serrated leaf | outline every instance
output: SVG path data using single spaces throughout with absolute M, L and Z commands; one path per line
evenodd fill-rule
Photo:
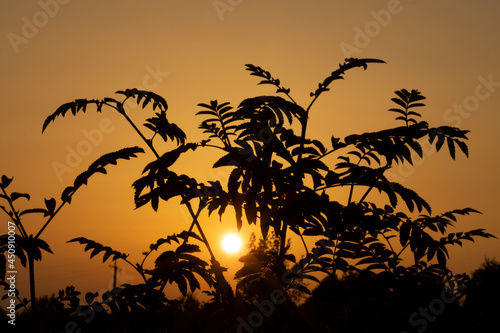
M 125 259 L 129 256 L 119 251 L 116 251 L 108 247 L 94 241 L 87 239 L 83 237 L 78 237 L 67 241 L 68 243 L 73 242 L 77 242 L 80 244 L 85 245 L 84 251 L 86 252 L 92 250 L 90 258 L 92 258 L 101 252 L 106 252 L 104 253 L 103 262 L 105 262 L 113 254 L 113 260 L 120 259 Z
M 454 161 L 455 159 L 455 151 L 454 140 L 450 137 L 448 137 L 447 140 L 447 142 L 449 150 L 450 155 Z
M 326 153 L 326 149 L 322 143 L 318 140 L 312 140 L 311 143 L 317 147 L 321 153 L 321 154 L 325 154 Z
M 466 156 L 469 157 L 469 153 L 467 145 L 465 142 L 457 140 L 455 140 L 455 142 Z

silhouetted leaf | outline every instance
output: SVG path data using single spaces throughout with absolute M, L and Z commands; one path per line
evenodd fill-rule
M 395 98 L 390 99 L 397 104 L 403 107 L 404 108 L 408 107 L 407 106 L 407 105 L 404 101 L 400 101 L 402 100 Z
M 26 254 L 25 256 L 24 250 L 25 252 L 23 245 L 23 238 L 21 235 L 17 234 L 15 236 L 15 243 L 16 249 L 15 254 L 21 263 L 22 267 L 26 267 L 27 261 Z M 6 234 L 5 234 L 0 236 L 0 249 L 3 251 L 7 252 L 8 236 L 10 235 Z
M 124 91 L 116 91 L 117 94 L 121 94 L 127 97 L 136 98 L 137 104 L 139 104 L 144 97 L 142 108 L 145 108 L 152 100 L 153 104 L 153 110 L 155 110 L 158 106 L 161 111 L 167 111 L 168 107 L 167 103 L 163 97 L 152 92 L 148 91 L 140 90 L 135 88 L 131 89 L 127 89 Z
M 8 176 L 2 175 L 1 180 L 0 187 L 5 189 L 6 188 L 9 186 L 13 179 L 13 177 L 11 178 L 6 177 Z
M 48 211 L 44 209 L 37 208 L 33 209 L 30 209 L 24 210 L 19 213 L 19 216 L 26 215 L 24 214 L 39 213 L 43 213 L 45 217 L 46 216 L 48 215 Z
M 22 255 L 22 251 L 18 251 L 21 249 L 27 253 L 29 257 L 30 257 L 37 261 L 41 260 L 42 256 L 41 249 L 49 253 L 53 254 L 53 253 L 49 246 L 47 242 L 43 240 L 38 238 L 34 238 L 33 235 L 30 235 L 26 238 L 19 235 L 16 238 L 16 255 L 23 261 L 26 259 L 21 259 Z
M 173 241 L 179 244 L 181 240 L 182 241 L 183 241 L 189 237 L 202 241 L 202 239 L 195 233 L 193 232 L 183 231 L 180 233 L 171 235 L 166 238 L 162 238 L 158 239 L 156 243 L 154 243 L 149 246 L 150 250 L 157 250 L 159 246 L 166 243 L 171 244 L 172 240 Z
M 88 169 L 76 177 L 73 186 L 68 186 L 63 192 L 61 196 L 62 201 L 70 203 L 71 201 L 71 196 L 77 191 L 80 186 L 87 184 L 89 178 L 96 173 L 106 173 L 105 167 L 109 164 L 116 165 L 119 159 L 123 159 L 128 160 L 133 157 L 137 157 L 137 153 L 144 153 L 143 149 L 139 147 L 132 147 L 128 148 L 124 148 L 120 150 L 106 154 L 100 157 L 90 165 Z
M 45 204 L 48 212 L 50 216 L 54 215 L 55 208 L 56 206 L 56 202 L 54 198 L 50 198 L 52 199 L 45 199 Z
M 411 116 L 421 117 L 421 114 L 414 111 L 408 111 L 412 108 L 426 106 L 422 103 L 414 103 L 417 101 L 423 100 L 426 98 L 417 90 L 411 90 L 411 92 L 405 89 L 403 89 L 395 92 L 398 98 L 393 98 L 390 100 L 402 107 L 402 109 L 397 108 L 393 108 L 389 109 L 389 111 L 398 113 L 403 115 L 396 118 L 396 120 L 403 120 L 408 128 L 410 123 L 417 124 L 417 120 Z
M 366 70 L 368 63 L 384 63 L 386 62 L 378 59 L 371 59 L 367 58 L 363 59 L 351 58 L 345 59 L 344 64 L 339 64 L 339 68 L 331 73 L 332 74 L 323 81 L 323 82 L 318 84 L 318 88 L 315 92 L 311 92 L 310 95 L 312 97 L 318 97 L 321 93 L 329 90 L 328 86 L 335 80 L 342 79 L 345 72 L 350 69 L 357 67 L 362 67 Z
M 448 137 L 447 139 L 448 149 L 449 147 L 450 156 L 453 158 L 451 159 L 455 159 L 455 151 L 454 140 L 452 138 Z
M 305 121 L 306 113 L 302 107 L 294 103 L 277 96 L 258 96 L 260 97 L 249 98 L 242 101 L 233 115 L 240 120 L 244 121 L 238 125 L 236 129 L 238 133 L 238 139 L 242 140 L 248 138 L 263 140 L 266 138 L 262 135 L 272 133 L 269 129 L 278 127 L 281 128 L 285 123 L 285 117 L 290 125 L 295 117 L 301 122 Z M 250 121 L 245 122 L 246 119 Z
M 204 133 L 211 133 L 210 137 L 218 137 L 223 143 L 225 148 L 231 148 L 231 143 L 228 138 L 237 134 L 233 133 L 237 126 L 230 124 L 238 120 L 234 112 L 228 101 L 219 105 L 216 99 L 207 104 L 201 103 L 197 105 L 209 109 L 197 112 L 196 115 L 208 115 L 212 117 L 202 122 L 199 128 L 204 129 Z
M 95 100 L 77 99 L 72 102 L 66 103 L 62 105 L 52 114 L 47 117 L 42 127 L 42 134 L 46 128 L 50 123 L 50 122 L 54 121 L 56 117 L 60 116 L 64 117 L 67 112 L 71 111 L 72 115 L 76 115 L 80 111 L 85 112 L 88 104 L 95 104 L 99 113 L 102 106 L 103 101 Z M 117 101 L 112 100 L 115 102 Z
M 111 256 L 113 256 L 112 260 L 122 259 L 126 260 L 125 259 L 129 256 L 121 252 L 116 251 L 109 247 L 103 245 L 94 241 L 87 239 L 83 237 L 78 237 L 67 241 L 68 243 L 73 242 L 77 242 L 80 244 L 85 245 L 84 251 L 92 250 L 91 254 L 91 258 L 100 253 L 104 251 L 103 263 Z
M 321 153 L 322 154 L 324 155 L 326 153 L 326 149 L 322 143 L 318 140 L 312 140 L 311 143 L 317 147 Z
M 166 117 L 166 112 L 162 110 L 160 113 L 155 113 L 156 117 L 146 119 L 147 122 L 143 125 L 153 131 L 154 133 L 159 135 L 165 142 L 169 139 L 172 141 L 176 141 L 178 145 L 185 143 L 186 137 L 185 133 L 175 124 L 168 121 Z
M 456 140 L 455 141 L 455 142 L 466 156 L 468 157 L 469 156 L 468 153 L 468 148 L 466 143 L 462 141 Z
M 280 85 L 280 80 L 278 79 L 274 79 L 269 72 L 262 69 L 261 67 L 252 65 L 253 64 L 245 64 L 247 70 L 251 72 L 250 76 L 251 75 L 263 78 L 258 84 L 271 84 L 277 87 L 278 88 L 276 92 L 278 93 L 282 92 L 288 95 L 290 91 L 290 89 L 285 88 L 281 86 Z
M 408 242 L 410 235 L 411 228 L 411 224 L 408 222 L 404 222 L 401 224 L 400 231 L 400 244 L 403 246 L 405 246 Z
M 19 198 L 22 197 L 27 198 L 25 199 L 30 200 L 30 198 L 29 194 L 25 193 L 12 192 L 10 196 L 12 201 L 14 201 Z
M 392 183 L 391 185 L 396 193 L 401 196 L 401 197 L 406 203 L 409 210 L 413 211 L 415 204 L 420 213 L 424 207 L 430 214 L 431 208 L 428 203 L 415 192 L 412 190 L 404 187 L 400 184 L 396 183 Z

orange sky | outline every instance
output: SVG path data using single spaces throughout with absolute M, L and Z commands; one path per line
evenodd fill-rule
M 323 95 L 312 110 L 308 133 L 321 140 L 395 126 L 394 114 L 387 112 L 394 91 L 403 88 L 420 90 L 427 99 L 423 115 L 431 126 L 448 125 L 470 130 L 470 159 L 460 154 L 454 164 L 446 151 L 438 154 L 430 152 L 412 168 L 396 168 L 392 173 L 397 180 L 414 189 L 430 203 L 436 213 L 457 208 L 474 207 L 485 214 L 461 219 L 457 230 L 483 228 L 500 236 L 498 190 L 500 161 L 495 144 L 499 142 L 500 70 L 499 1 L 356 1 L 295 1 L 234 0 L 148 1 L 86 1 L 50 0 L 14 2 L 1 0 L 0 4 L 1 30 L 1 60 L 0 174 L 16 177 L 11 189 L 32 194 L 29 207 L 43 206 L 43 198 L 55 197 L 59 201 L 61 191 L 96 158 L 110 151 L 142 143 L 130 127 L 112 113 L 95 114 L 91 112 L 74 117 L 59 118 L 41 135 L 43 120 L 60 105 L 78 98 L 103 98 L 118 90 L 135 87 L 149 89 L 165 97 L 169 105 L 169 119 L 185 130 L 191 142 L 205 138 L 198 129 L 197 104 L 215 99 L 237 105 L 243 98 L 274 93 L 272 87 L 255 85 L 258 81 L 244 70 L 244 64 L 250 63 L 261 66 L 280 79 L 299 103 L 308 104 L 309 93 L 347 57 L 370 57 L 384 59 L 388 64 L 370 66 L 367 71 L 355 70 L 348 73 L 345 80 L 333 82 L 331 92 Z M 82 246 L 66 243 L 68 239 L 83 236 L 130 254 L 133 261 L 157 239 L 186 228 L 190 224 L 176 201 L 162 205 L 156 215 L 149 206 L 133 211 L 132 184 L 152 155 L 108 167 L 109 175 L 92 177 L 88 187 L 82 188 L 45 231 L 42 238 L 49 242 L 56 255 L 46 255 L 36 268 L 39 294 L 50 293 L 71 284 L 83 291 L 108 289 L 112 280 L 112 270 L 99 259 L 89 260 Z M 500 258 L 500 241 L 483 239 L 452 251 L 451 268 L 458 272 L 470 272 L 479 266 L 485 256 Z M 217 157 L 209 152 L 183 156 L 176 168 L 199 179 L 212 180 L 228 175 L 210 167 Z M 236 230 L 231 211 L 222 221 L 204 216 L 201 222 L 223 265 L 237 268 L 236 256 L 224 255 L 219 245 L 224 232 Z M 69 152 L 85 148 L 86 134 L 101 131 L 102 137 L 69 166 L 67 160 Z M 121 282 L 134 283 L 140 282 L 129 268 L 121 272 Z M 26 221 L 28 230 L 35 233 L 42 224 L 36 220 Z M 17 284 L 22 290 L 26 287 L 27 273 L 20 271 Z M 53 169 L 59 162 L 73 170 L 62 173 Z M 147 115 L 138 109 L 133 118 L 141 122 Z M 246 239 L 251 231 L 245 225 L 242 232 Z M 6 232 L 7 216 L 0 218 Z

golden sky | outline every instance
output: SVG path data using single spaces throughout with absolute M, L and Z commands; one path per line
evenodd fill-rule
M 499 178 L 500 160 L 496 145 L 499 141 L 500 72 L 499 1 L 471 1 L 391 0 L 379 1 L 215 0 L 165 1 L 85 1 L 71 0 L 10 1 L 0 0 L 1 60 L 0 173 L 15 178 L 11 189 L 32 194 L 32 199 L 23 208 L 43 206 L 43 198 L 55 197 L 59 203 L 61 192 L 100 155 L 142 142 L 126 123 L 109 111 L 98 114 L 89 111 L 76 117 L 59 118 L 41 135 L 42 121 L 62 104 L 78 98 L 104 98 L 119 90 L 135 87 L 153 91 L 165 97 L 169 105 L 168 117 L 186 132 L 191 143 L 205 138 L 198 129 L 197 104 L 215 99 L 229 101 L 235 106 L 244 98 L 275 93 L 270 86 L 257 86 L 257 79 L 248 75 L 243 66 L 248 63 L 261 66 L 280 79 L 299 103 L 308 104 L 310 92 L 347 57 L 380 58 L 388 63 L 348 72 L 344 81 L 334 81 L 330 91 L 319 99 L 311 113 L 309 135 L 328 142 L 331 135 L 341 136 L 395 126 L 394 114 L 388 112 L 395 89 L 419 89 L 427 99 L 423 117 L 432 126 L 448 125 L 470 130 L 470 159 L 460 154 L 454 163 L 445 150 L 438 154 L 430 150 L 413 168 L 395 168 L 392 173 L 396 180 L 414 189 L 430 203 L 435 213 L 471 206 L 484 214 L 461 219 L 456 231 L 483 228 L 499 237 Z M 154 157 L 150 154 L 109 167 L 107 176 L 95 175 L 87 187 L 82 187 L 42 235 L 56 255 L 46 255 L 36 267 L 38 294 L 51 293 L 71 284 L 83 291 L 110 289 L 112 270 L 98 258 L 90 260 L 83 247 L 66 241 L 81 235 L 130 254 L 134 262 L 140 260 L 140 253 L 159 238 L 186 228 L 190 222 L 176 200 L 161 206 L 157 214 L 148 206 L 134 211 L 131 183 L 138 178 L 143 166 Z M 455 272 L 472 272 L 486 256 L 500 258 L 500 241 L 482 239 L 453 250 L 450 266 Z M 202 223 L 222 265 L 238 268 L 237 256 L 224 254 L 219 245 L 223 234 L 237 229 L 229 208 L 221 224 L 215 216 L 202 218 Z M 228 176 L 224 171 L 210 169 L 217 155 L 196 152 L 184 155 L 175 168 L 198 179 L 211 180 Z M 118 282 L 137 283 L 138 279 L 130 267 L 121 271 Z M 31 218 L 25 227 L 35 234 L 43 222 Z M 18 274 L 18 287 L 26 291 L 27 271 Z M 132 115 L 139 123 L 150 115 L 138 109 Z M 7 230 L 7 216 L 1 216 L 3 232 Z M 242 232 L 246 239 L 251 231 L 245 225 Z M 63 173 L 55 167 L 60 165 L 68 166 Z

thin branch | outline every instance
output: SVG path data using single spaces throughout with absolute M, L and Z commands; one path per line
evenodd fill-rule
M 224 151 L 227 151 L 226 148 L 221 147 L 214 145 L 205 144 L 204 147 L 208 147 L 220 149 Z
M 200 233 L 200 235 L 207 248 L 212 259 L 212 260 L 216 261 L 216 259 L 212 251 L 209 243 L 197 219 L 197 215 L 194 212 L 189 202 L 186 202 L 186 205 L 189 211 L 189 212 L 193 218 L 193 222 L 196 226 Z
M 392 253 L 394 254 L 395 252 L 391 243 L 387 237 L 386 237 L 384 233 L 381 233 L 383 237 L 386 241 L 390 248 Z
M 13 205 L 13 203 L 4 188 L 2 186 L 2 191 L 7 199 L 7 203 L 8 202 L 14 216 L 14 218 L 13 219 L 16 224 L 16 225 L 21 232 L 21 233 L 26 239 L 28 236 L 28 235 L 21 222 L 21 220 L 15 209 Z M 10 216 L 6 210 L 4 209 L 5 212 Z
M 306 255 L 309 256 L 309 251 L 304 239 L 302 234 L 299 230 L 299 234 L 302 241 L 304 247 L 306 251 Z
M 195 220 L 196 222 L 200 214 L 204 207 L 206 207 L 206 202 L 204 202 L 201 198 L 197 213 L 193 216 L 193 221 L 191 224 L 187 234 L 183 242 L 183 244 L 186 244 L 189 238 L 189 234 L 191 233 L 193 228 L 195 225 Z M 188 209 L 189 211 L 189 206 Z M 187 204 L 186 205 L 187 207 Z
M 50 216 L 50 217 L 38 232 L 34 238 L 38 238 L 48 225 L 57 214 L 62 208 L 66 203 L 66 201 L 63 201 L 56 210 L 53 215 Z M 77 191 L 75 190 L 76 191 L 72 193 L 71 196 Z
M 139 135 L 151 150 L 159 160 L 160 156 L 154 148 L 151 141 L 147 140 L 146 138 L 138 128 L 128 116 L 125 111 L 123 107 L 123 102 L 119 103 L 116 107 L 108 103 L 103 103 L 111 107 L 121 114 L 129 123 Z
M 360 200 L 358 204 L 361 204 L 373 188 L 373 186 L 370 186 L 364 194 Z

